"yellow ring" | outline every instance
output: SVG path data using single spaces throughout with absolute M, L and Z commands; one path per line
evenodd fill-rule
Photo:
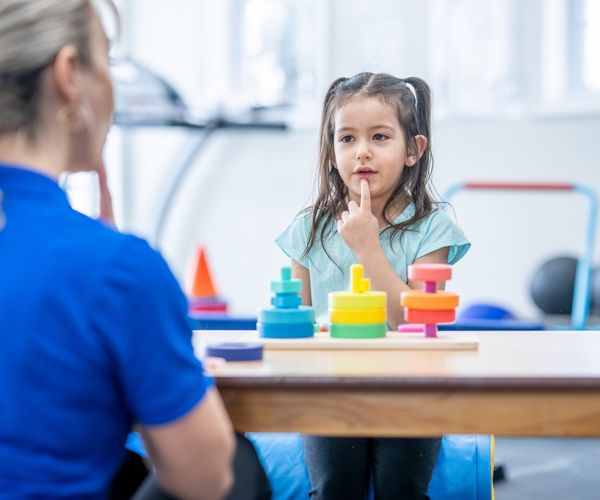
M 365 324 L 386 323 L 386 311 L 383 307 L 382 309 L 334 309 L 330 310 L 330 322 L 333 324 Z
M 384 292 L 372 292 L 359 294 L 348 292 L 331 292 L 328 297 L 329 309 L 385 309 L 387 302 L 387 294 Z

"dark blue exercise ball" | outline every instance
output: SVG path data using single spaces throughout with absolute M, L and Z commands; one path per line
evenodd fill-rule
M 534 302 L 539 309 L 545 313 L 550 314 L 570 314 L 572 310 L 572 305 L 577 262 L 576 258 L 568 256 L 560 256 L 545 261 L 535 272 L 530 284 L 530 293 Z
M 592 280 L 592 289 L 591 308 L 594 315 L 600 315 L 600 266 L 594 270 Z

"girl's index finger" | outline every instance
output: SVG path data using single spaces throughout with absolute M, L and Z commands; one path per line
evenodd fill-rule
M 366 210 L 371 211 L 371 205 L 370 192 L 368 182 L 366 179 L 361 179 L 361 199 L 360 208 Z

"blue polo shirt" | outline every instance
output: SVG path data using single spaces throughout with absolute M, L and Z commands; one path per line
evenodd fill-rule
M 171 422 L 188 412 L 200 402 L 213 381 L 204 375 L 201 364 L 194 356 L 186 314 L 186 299 L 164 260 L 141 239 L 115 231 L 73 210 L 55 180 L 27 169 L 0 165 L 0 185 L 5 226 L 0 232 L 0 498 L 105 498 L 108 486 L 124 457 L 124 443 L 133 423 L 151 426 Z

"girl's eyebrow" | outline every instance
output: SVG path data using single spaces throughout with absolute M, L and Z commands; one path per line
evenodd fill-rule
M 393 126 L 386 124 L 377 124 L 372 126 L 368 127 L 369 130 L 380 129 L 386 129 L 392 131 L 396 130 Z M 346 126 L 336 129 L 336 133 L 351 131 L 357 130 L 354 127 Z
M 387 129 L 392 131 L 395 130 L 393 126 L 386 124 L 378 124 L 368 128 L 373 129 Z

